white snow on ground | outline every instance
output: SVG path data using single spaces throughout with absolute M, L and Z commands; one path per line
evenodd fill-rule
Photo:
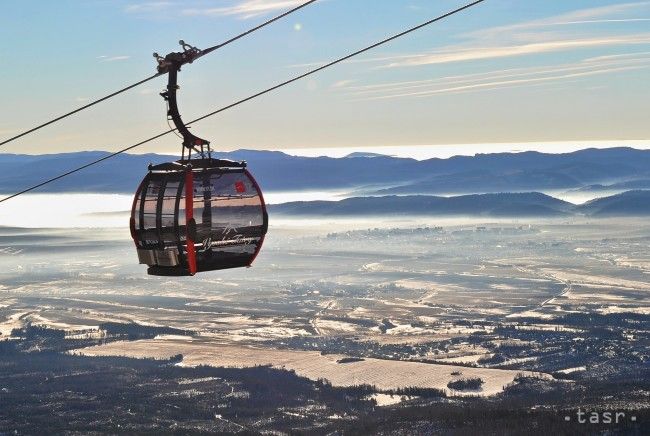
M 316 328 L 321 331 L 336 332 L 354 332 L 359 328 L 355 324 L 339 321 L 319 319 L 314 319 L 313 323 Z
M 431 333 L 431 330 L 419 327 L 414 327 L 410 324 L 398 324 L 395 322 L 392 323 L 397 326 L 386 331 L 386 334 L 395 335 L 417 335 Z M 373 329 L 378 329 L 378 327 L 374 327 Z
M 580 333 L 585 330 L 554 324 L 531 324 L 529 325 L 518 325 L 514 327 L 518 330 L 533 331 L 558 331 Z
M 536 361 L 540 358 L 537 356 L 533 356 L 529 357 L 526 357 L 510 359 L 505 360 L 501 365 L 505 366 L 508 365 L 519 364 L 529 362 Z
M 239 315 L 230 315 L 224 316 L 220 315 L 219 317 L 215 319 L 215 322 L 226 324 L 230 324 L 234 325 L 239 324 L 246 324 L 251 322 L 251 318 L 247 316 Z M 263 319 L 254 320 L 258 326 L 260 321 L 264 321 Z
M 402 403 L 401 402 L 414 398 L 413 397 L 407 396 L 394 395 L 379 393 L 375 393 L 365 398 L 370 399 L 374 399 L 379 407 L 386 406 Z
M 492 289 L 498 290 L 515 291 L 519 289 L 519 288 L 516 287 L 511 285 L 503 284 L 493 284 L 489 286 Z
M 347 313 L 347 316 L 352 317 L 350 318 L 362 317 L 366 316 L 369 313 L 371 313 L 368 309 L 361 306 L 356 307 Z
M 650 306 L 640 307 L 630 307 L 613 305 L 609 306 L 596 310 L 599 312 L 604 314 L 617 313 L 634 313 L 646 315 L 650 315 Z
M 646 282 L 631 280 L 615 277 L 602 276 L 576 273 L 558 270 L 551 270 L 543 268 L 542 271 L 563 282 L 570 282 L 575 285 L 579 284 L 587 287 L 594 287 L 598 285 L 602 285 L 618 289 L 648 290 L 650 285 Z
M 409 270 L 405 267 L 401 266 L 398 264 L 391 265 L 387 265 L 381 262 L 375 262 L 373 263 L 369 263 L 362 266 L 359 270 L 361 272 L 408 272 Z
M 46 326 L 50 328 L 63 330 L 67 331 L 78 330 L 89 330 L 98 329 L 99 326 L 97 324 L 93 325 L 83 324 L 73 324 L 56 321 L 50 319 L 39 314 L 33 313 L 24 318 L 28 321 L 33 325 L 39 325 Z
M 477 363 L 480 359 L 484 358 L 488 358 L 494 355 L 490 353 L 488 354 L 480 354 L 468 355 L 453 357 L 436 358 L 437 361 L 453 363 Z
M 569 374 L 575 372 L 585 371 L 586 369 L 585 365 L 580 367 L 568 368 L 566 369 L 557 371 L 557 372 L 565 374 Z
M 257 365 L 268 365 L 294 371 L 299 375 L 315 380 L 322 378 L 329 380 L 334 386 L 350 386 L 362 384 L 374 385 L 381 390 L 389 390 L 411 386 L 441 389 L 449 392 L 446 385 L 456 377 L 450 373 L 458 371 L 462 372 L 464 377 L 480 377 L 485 382 L 481 390 L 469 393 L 453 392 L 453 395 L 471 395 L 490 396 L 501 392 L 507 384 L 512 383 L 517 374 L 536 375 L 551 379 L 550 375 L 523 371 L 464 367 L 452 365 L 440 365 L 415 362 L 374 359 L 370 358 L 355 362 L 341 364 L 336 362 L 346 355 L 323 355 L 316 351 L 282 350 L 248 346 L 227 345 L 204 338 L 200 341 L 185 339 L 158 339 L 111 343 L 74 351 L 86 355 L 117 355 L 137 357 L 151 357 L 165 359 L 177 354 L 184 354 L 183 366 L 207 365 L 231 367 L 249 367 Z
M 607 301 L 625 301 L 629 299 L 619 295 L 599 293 L 587 293 L 571 292 L 567 292 L 563 296 L 571 300 L 587 300 L 594 301 L 599 303 Z
M 426 295 L 419 300 L 419 303 L 437 303 L 439 299 L 439 294 L 444 293 L 455 293 L 466 290 L 461 286 L 444 284 L 434 283 L 430 283 L 432 291 L 431 291 Z
M 439 318 L 430 316 L 422 315 L 423 316 L 419 316 L 416 318 L 420 321 L 430 323 L 437 323 L 439 320 Z
M 551 319 L 555 318 L 555 315 L 551 314 L 540 313 L 534 310 L 527 310 L 529 311 L 525 311 L 516 313 L 514 313 L 504 316 L 507 318 L 516 318 L 527 317 L 545 319 Z
M 17 302 L 16 301 L 15 299 L 8 299 L 1 302 L 0 303 L 0 309 L 1 309 L 12 306 L 13 305 Z M 3 287 L 0 283 L 0 290 L 4 289 L 4 285 Z
M 10 336 L 13 329 L 16 328 L 20 328 L 23 326 L 23 322 L 20 318 L 28 314 L 30 312 L 19 312 L 13 314 L 8 317 L 2 322 L 0 322 L 0 334 L 2 338 Z
M 255 328 L 236 330 L 231 330 L 232 334 L 256 338 L 281 338 L 303 336 L 311 336 L 311 333 L 306 330 L 302 329 L 282 327 L 258 327 L 260 328 Z
M 160 340 L 187 340 L 192 341 L 193 338 L 189 336 L 179 335 L 174 335 L 168 334 L 170 335 L 166 335 L 162 334 L 164 335 L 156 335 L 153 339 Z
M 437 288 L 437 284 L 431 282 L 418 280 L 408 279 L 403 279 L 395 282 L 395 285 L 406 289 L 417 290 L 434 290 Z

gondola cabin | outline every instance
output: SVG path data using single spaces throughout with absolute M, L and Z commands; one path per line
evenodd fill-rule
M 202 56 L 204 52 L 181 41 L 183 52 L 173 52 L 164 57 L 154 54 L 158 64 L 157 70 L 159 74 L 168 74 L 167 90 L 160 94 L 168 104 L 167 118 L 173 121 L 183 140 L 180 161 L 151 166 L 135 194 L 130 219 L 130 230 L 135 243 L 140 264 L 148 264 L 148 273 L 152 275 L 171 276 L 191 276 L 199 272 L 251 266 L 261 248 L 268 226 L 268 215 L 260 187 L 246 167 L 246 163 L 212 158 L 212 153 L 209 142 L 192 134 L 181 118 L 177 103 L 177 76 L 182 66 Z
M 200 272 L 250 266 L 260 250 L 268 227 L 268 217 L 261 190 L 243 162 L 212 159 L 196 159 L 151 166 L 135 195 L 130 222 L 131 230 L 140 263 L 148 265 L 148 273 L 153 275 L 186 276 Z

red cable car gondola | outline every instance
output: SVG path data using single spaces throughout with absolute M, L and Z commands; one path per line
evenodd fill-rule
M 172 53 L 163 58 L 155 55 L 159 63 L 158 72 L 169 74 L 167 91 L 161 94 L 169 104 L 168 114 L 183 137 L 183 152 L 180 161 L 152 166 L 137 190 L 134 198 L 130 222 L 131 233 L 135 243 L 140 263 L 148 265 L 148 273 L 152 275 L 176 276 L 193 275 L 198 272 L 250 266 L 260 251 L 268 226 L 268 216 L 262 194 L 258 184 L 246 167 L 246 163 L 212 158 L 209 142 L 192 135 L 183 122 L 178 111 L 176 96 L 177 87 L 177 74 L 183 64 L 190 62 L 203 53 L 199 50 L 180 42 L 185 50 L 181 53 Z M 188 149 L 187 158 L 184 149 Z

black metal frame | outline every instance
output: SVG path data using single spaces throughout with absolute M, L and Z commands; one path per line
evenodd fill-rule
M 168 102 L 168 110 L 167 117 L 173 121 L 176 128 L 183 138 L 183 143 L 181 161 L 191 160 L 191 152 L 194 151 L 201 155 L 201 159 L 211 158 L 210 142 L 206 140 L 193 135 L 183 121 L 180 114 L 177 101 L 178 81 L 178 73 L 183 65 L 187 63 L 191 63 L 197 58 L 205 54 L 202 50 L 187 44 L 182 39 L 180 42 L 184 52 L 174 52 L 170 53 L 163 58 L 156 53 L 154 55 L 158 62 L 157 71 L 162 74 L 168 73 L 168 83 L 166 91 L 159 94 Z M 188 151 L 187 160 L 185 157 L 185 152 L 186 148 Z

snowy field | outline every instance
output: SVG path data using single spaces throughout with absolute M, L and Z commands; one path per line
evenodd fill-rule
M 444 390 L 450 395 L 471 395 L 490 396 L 501 392 L 505 386 L 513 382 L 517 374 L 550 378 L 548 375 L 523 371 L 476 368 L 374 359 L 371 358 L 349 363 L 337 363 L 346 356 L 326 354 L 311 351 L 277 350 L 257 347 L 224 345 L 216 341 L 190 338 L 162 337 L 157 339 L 114 343 L 74 351 L 83 355 L 96 356 L 105 356 L 154 357 L 162 360 L 178 354 L 184 355 L 182 365 L 190 366 L 205 365 L 229 367 L 248 367 L 265 365 L 292 370 L 299 375 L 315 380 L 325 378 L 335 386 L 353 386 L 363 384 L 372 385 L 381 390 L 390 390 L 406 387 L 433 388 Z M 485 382 L 481 389 L 464 392 L 452 391 L 447 388 L 447 384 L 462 377 L 470 378 L 479 377 Z

